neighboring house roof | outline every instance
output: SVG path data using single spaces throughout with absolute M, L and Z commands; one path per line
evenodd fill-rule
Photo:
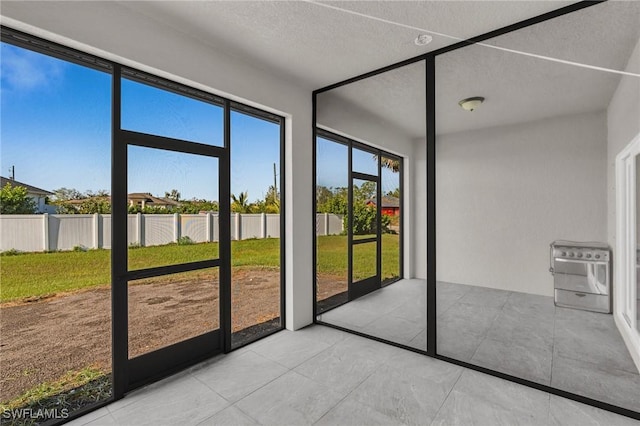
M 155 197 L 148 193 L 129 193 L 128 196 L 128 201 L 135 203 L 143 201 L 147 204 L 157 206 L 161 206 L 170 207 L 174 206 L 177 207 L 182 204 L 170 199 Z M 111 196 L 103 196 L 101 197 L 94 197 L 81 199 L 69 200 L 68 199 L 68 203 L 75 205 L 79 205 L 85 202 L 85 201 L 94 199 L 97 200 L 105 200 L 111 202 Z
M 389 196 L 383 196 L 382 199 L 382 208 L 399 208 L 400 206 L 399 200 L 397 197 Z M 376 198 L 372 198 L 367 201 L 367 204 L 374 205 L 376 204 L 375 199 Z
M 128 201 L 143 201 L 147 203 L 155 205 L 172 206 L 177 206 L 175 207 L 182 205 L 178 202 L 170 199 L 164 198 L 155 197 L 148 193 L 132 193 L 128 194 Z
M 3 177 L 0 176 L 0 187 L 4 187 L 8 182 L 13 187 L 19 186 L 27 188 L 27 193 L 31 195 L 45 196 L 54 195 L 54 193 L 37 187 L 14 180 Z

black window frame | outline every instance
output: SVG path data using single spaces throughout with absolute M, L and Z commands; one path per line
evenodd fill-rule
M 111 286 L 112 354 L 112 393 L 110 397 L 69 413 L 66 419 L 46 422 L 48 424 L 59 424 L 72 420 L 123 398 L 127 392 L 135 388 L 154 382 L 203 360 L 221 353 L 231 352 L 283 330 L 286 325 L 286 233 L 285 220 L 286 216 L 285 153 L 286 118 L 282 116 L 147 72 L 71 48 L 49 40 L 2 25 L 0 29 L 0 41 L 15 46 L 110 74 L 112 78 L 111 91 L 111 157 L 104 160 L 111 162 L 111 178 L 112 212 L 120 211 L 120 216 L 112 214 Z M 127 146 L 132 145 L 230 159 L 230 115 L 233 110 L 280 125 L 280 165 L 280 323 L 278 327 L 261 334 L 234 347 L 231 346 L 231 284 L 230 243 L 228 253 L 220 253 L 220 259 L 202 261 L 137 270 L 128 270 L 127 251 L 115 246 L 126 247 L 127 236 L 126 219 L 126 174 L 115 168 L 116 161 L 126 164 Z M 175 273 L 220 266 L 225 262 L 229 262 L 225 273 L 220 268 L 220 316 L 221 350 L 213 351 L 156 374 L 130 383 L 127 329 L 128 325 L 127 294 L 127 281 L 169 273 Z M 224 147 L 216 146 L 121 129 L 121 78 L 133 80 L 184 96 L 224 107 Z M 221 185 L 230 188 L 229 171 L 220 170 Z M 230 167 L 229 161 L 220 161 L 220 168 Z M 220 237 L 231 241 L 229 227 L 226 231 L 220 230 L 230 235 Z M 192 344 L 199 344 L 196 337 Z
M 608 0 L 582 0 L 569 5 L 460 42 L 374 70 L 315 90 L 312 94 L 312 128 L 314 144 L 313 156 L 314 174 L 313 189 L 313 198 L 315 207 L 315 171 L 316 157 L 315 142 L 320 131 L 317 127 L 317 103 L 319 94 L 424 60 L 426 64 L 426 117 L 425 115 L 427 168 L 426 184 L 427 218 L 426 222 L 427 236 L 427 294 L 427 350 L 423 351 L 345 328 L 323 322 L 317 319 L 315 277 L 314 281 L 314 322 L 426 355 L 431 357 L 536 389 L 628 417 L 640 420 L 640 412 L 625 408 L 547 385 L 542 384 L 439 354 L 437 350 L 436 279 L 436 103 L 436 95 L 437 85 L 435 73 L 436 58 L 440 55 L 518 30 L 566 15 L 606 2 Z M 316 247 L 314 243 L 314 278 L 315 272 Z M 315 230 L 315 215 L 313 225 Z

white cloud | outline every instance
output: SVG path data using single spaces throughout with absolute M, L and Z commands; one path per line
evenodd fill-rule
M 1 75 L 3 90 L 32 90 L 45 88 L 50 88 L 61 80 L 64 74 L 65 63 L 56 59 L 24 49 L 9 45 L 3 43 L 0 57 L 1 65 Z

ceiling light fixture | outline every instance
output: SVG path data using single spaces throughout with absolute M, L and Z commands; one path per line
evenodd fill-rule
M 426 34 L 420 34 L 414 41 L 414 43 L 418 46 L 423 46 L 429 44 L 433 39 L 434 38 L 430 35 Z
M 473 111 L 483 103 L 485 99 L 484 97 L 469 97 L 471 98 L 467 98 L 460 101 L 459 102 L 460 107 L 467 111 Z

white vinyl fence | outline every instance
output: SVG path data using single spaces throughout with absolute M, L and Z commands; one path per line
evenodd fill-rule
M 13 249 L 26 252 L 70 250 L 75 247 L 111 249 L 111 214 L 72 215 L 44 214 L 42 215 L 0 215 L 0 252 Z M 180 237 L 188 237 L 195 242 L 211 242 L 218 241 L 219 233 L 219 222 L 217 213 L 205 214 L 128 214 L 128 241 L 130 245 L 150 246 L 167 244 L 178 241 Z M 280 238 L 280 214 L 231 214 L 231 239 L 238 240 L 257 238 Z M 342 216 L 330 214 L 316 214 L 316 228 L 318 235 L 332 235 L 342 233 Z

